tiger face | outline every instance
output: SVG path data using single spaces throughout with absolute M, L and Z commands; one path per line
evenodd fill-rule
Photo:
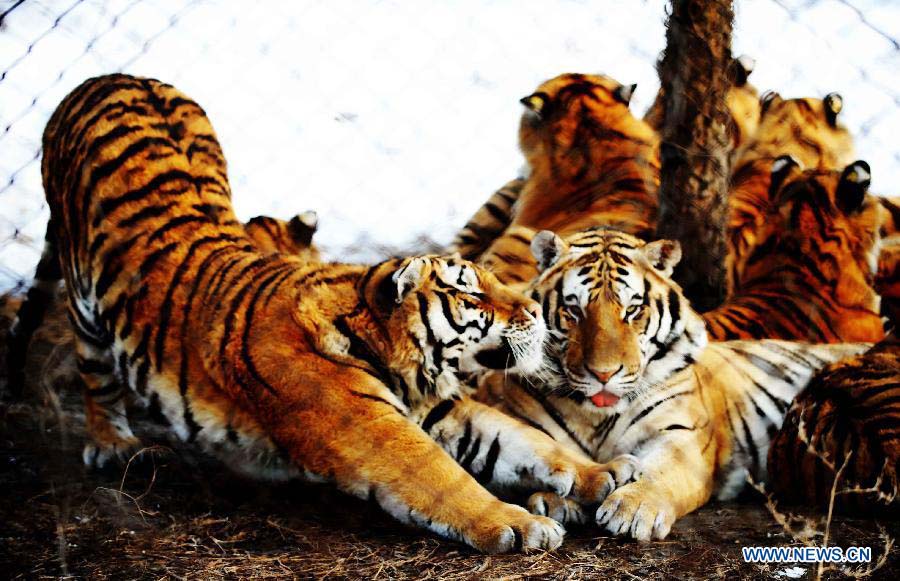
M 384 318 L 390 344 L 408 347 L 394 350 L 396 354 L 418 359 L 428 384 L 450 379 L 460 373 L 472 373 L 490 369 L 508 369 L 526 373 L 534 373 L 542 364 L 542 349 L 546 328 L 538 304 L 500 283 L 492 273 L 458 257 L 423 256 L 406 259 L 385 267 L 395 269 L 367 292 L 371 294 L 369 301 Z
M 671 279 L 671 274 L 681 255 L 680 244 L 668 240 L 646 243 L 637 238 L 614 230 L 592 229 L 575 234 L 564 241 L 552 232 L 543 231 L 536 235 L 531 248 L 543 271 L 532 285 L 532 297 L 541 302 L 548 327 L 546 354 L 551 375 L 548 383 L 558 393 L 570 397 L 593 409 L 622 409 L 642 393 L 693 362 L 695 355 L 707 344 L 704 322 L 690 307 L 681 290 Z

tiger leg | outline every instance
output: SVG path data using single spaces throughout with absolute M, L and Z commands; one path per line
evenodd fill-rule
M 425 528 L 445 537 L 461 541 L 481 551 L 493 553 L 532 549 L 555 549 L 561 544 L 564 533 L 563 527 L 551 519 L 532 515 L 520 507 L 500 501 L 484 488 L 416 425 L 386 401 L 380 402 L 378 396 L 366 394 L 337 407 L 324 401 L 318 406 L 289 414 L 282 414 L 269 430 L 274 440 L 308 473 L 325 475 L 334 480 L 340 489 L 357 497 L 372 499 L 397 520 Z
M 512 487 L 529 490 L 547 490 L 564 497 L 570 497 L 578 503 L 595 504 L 600 502 L 617 487 L 631 480 L 638 472 L 638 460 L 632 456 L 622 456 L 607 464 L 598 464 L 579 452 L 573 451 L 554 440 L 547 434 L 493 408 L 468 398 L 458 400 L 449 399 L 439 402 L 421 420 L 422 428 L 430 435 L 468 471 L 481 483 L 494 488 Z
M 597 511 L 596 522 L 616 535 L 627 535 L 641 541 L 665 538 L 677 518 L 689 513 L 706 503 L 712 495 L 717 446 L 714 441 L 709 441 L 710 434 L 702 430 L 675 430 L 645 445 L 638 455 L 644 467 L 641 479 L 616 490 L 609 495 Z M 706 439 L 700 437 L 705 433 Z
M 85 464 L 93 468 L 103 468 L 112 458 L 124 463 L 141 448 L 140 442 L 131 431 L 128 421 L 125 402 L 126 390 L 118 382 L 114 373 L 114 359 L 109 349 L 92 345 L 76 333 L 77 368 L 84 384 L 84 394 L 86 425 L 86 431 L 90 440 L 85 446 L 82 457 Z

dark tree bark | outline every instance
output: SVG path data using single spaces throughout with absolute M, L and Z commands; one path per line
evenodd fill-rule
M 728 112 L 726 98 L 730 83 L 727 69 L 731 60 L 731 44 L 733 9 L 731 0 L 670 0 L 670 14 L 667 24 L 667 45 L 658 70 L 664 99 L 661 154 L 662 162 L 658 232 L 659 237 L 680 240 L 684 257 L 674 274 L 696 309 L 703 311 L 713 308 L 723 301 L 725 285 L 726 225 L 729 164 Z

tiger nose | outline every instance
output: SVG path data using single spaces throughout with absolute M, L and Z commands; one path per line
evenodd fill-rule
M 600 383 L 605 384 L 624 367 L 620 364 L 616 369 L 607 369 L 599 370 L 594 368 L 589 365 L 585 366 L 588 372 L 597 379 Z

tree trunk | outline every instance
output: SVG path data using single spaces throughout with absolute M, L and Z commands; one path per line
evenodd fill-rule
M 696 309 L 704 311 L 719 305 L 724 298 L 725 286 L 726 226 L 729 165 L 728 113 L 726 98 L 730 85 L 727 69 L 731 60 L 731 44 L 733 9 L 731 0 L 670 0 L 671 11 L 667 24 L 667 46 L 658 70 L 664 99 L 661 154 L 662 162 L 658 232 L 659 237 L 680 240 L 684 257 L 674 274 Z

